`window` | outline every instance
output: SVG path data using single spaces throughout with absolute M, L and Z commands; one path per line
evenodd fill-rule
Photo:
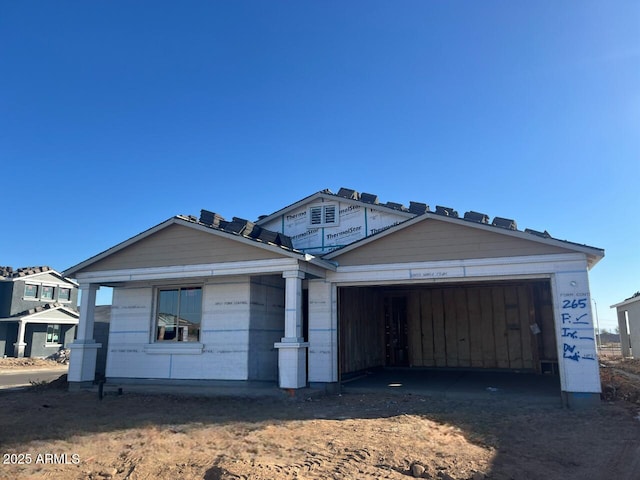
M 67 302 L 71 300 L 71 289 L 69 288 L 59 288 L 58 293 L 58 300 L 60 301 Z
M 60 331 L 61 327 L 58 323 L 58 325 L 47 325 L 47 330 L 46 343 L 51 344 L 59 344 L 60 342 Z
M 336 204 L 323 204 L 309 207 L 309 221 L 311 226 L 333 226 L 338 224 L 338 220 L 337 211 L 338 209 Z
M 25 286 L 25 290 L 24 297 L 26 298 L 30 298 L 34 299 L 38 297 L 38 286 L 36 285 L 32 285 L 28 284 L 26 285 Z
M 158 290 L 156 316 L 156 341 L 199 342 L 202 305 L 202 287 L 183 287 L 181 288 L 165 288 Z
M 52 300 L 54 297 L 54 287 L 52 286 L 42 286 L 41 295 L 41 300 Z

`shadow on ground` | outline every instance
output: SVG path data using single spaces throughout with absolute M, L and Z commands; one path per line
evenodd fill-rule
M 531 386 L 522 377 L 500 386 L 495 377 L 478 376 L 470 380 L 432 377 L 431 384 L 442 387 L 442 394 L 429 393 L 400 372 L 388 372 L 380 376 L 366 376 L 348 383 L 342 395 L 310 395 L 258 397 L 214 397 L 135 393 L 109 394 L 100 400 L 95 392 L 70 393 L 60 389 L 42 389 L 0 394 L 0 444 L 3 452 L 81 446 L 90 451 L 92 441 L 99 450 L 95 465 L 117 469 L 112 478 L 184 478 L 224 479 L 243 478 L 405 478 L 417 464 L 435 478 L 463 480 L 474 478 L 509 479 L 640 479 L 640 425 L 635 412 L 614 403 L 590 411 L 564 410 L 550 385 L 547 395 L 531 396 Z M 78 469 L 55 471 L 67 478 L 99 478 Z M 461 382 L 475 394 L 463 395 Z M 175 448 L 175 457 L 168 455 Z

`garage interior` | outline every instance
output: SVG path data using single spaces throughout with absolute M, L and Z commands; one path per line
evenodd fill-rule
M 557 375 L 557 354 L 550 280 L 540 280 L 422 285 L 338 287 L 339 363 L 341 382 L 365 372 L 381 368 L 404 368 L 470 371 L 501 371 Z

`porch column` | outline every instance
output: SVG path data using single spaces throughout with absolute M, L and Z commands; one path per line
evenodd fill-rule
M 563 401 L 566 406 L 577 407 L 599 405 L 601 388 L 595 340 L 593 319 L 587 270 L 585 265 L 584 271 L 557 272 L 552 280 L 552 288 L 554 299 L 556 332 L 561 389 Z
M 73 343 L 69 345 L 71 352 L 68 374 L 68 380 L 70 384 L 70 389 L 91 385 L 95 378 L 95 373 L 97 350 L 102 346 L 94 341 L 94 319 L 96 294 L 100 285 L 92 284 L 80 284 L 81 297 L 80 316 L 77 332 L 77 338 Z
M 631 356 L 630 348 L 629 333 L 627 329 L 626 311 L 621 309 L 617 309 L 617 314 L 622 356 L 625 358 L 627 358 Z
M 308 345 L 302 336 L 302 281 L 305 273 L 298 270 L 282 272 L 285 280 L 285 323 L 284 327 L 285 336 L 273 346 L 279 350 L 279 382 L 280 388 L 294 389 L 306 387 L 307 380 L 306 375 L 306 352 Z
M 16 358 L 20 358 L 24 357 L 24 353 L 26 345 L 25 341 L 26 321 L 24 320 L 18 320 L 18 329 L 17 340 L 14 344 L 14 355 Z
M 309 289 L 309 346 L 308 363 L 309 381 L 312 386 L 324 385 L 327 389 L 331 390 L 333 385 L 337 386 L 338 374 L 337 316 L 335 310 L 336 287 L 329 281 L 323 279 L 309 280 L 308 285 Z

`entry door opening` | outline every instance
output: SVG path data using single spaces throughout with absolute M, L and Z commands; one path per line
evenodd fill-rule
M 407 310 L 407 296 L 386 296 L 384 303 L 385 333 L 386 357 L 386 365 L 393 367 L 402 367 L 409 366 L 408 333 Z

